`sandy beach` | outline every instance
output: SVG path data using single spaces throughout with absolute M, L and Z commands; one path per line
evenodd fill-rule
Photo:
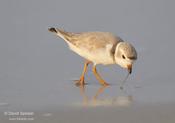
M 1 17 L 0 28 L 0 113 L 0 123 L 18 123 L 22 122 L 41 123 L 108 123 L 165 123 L 175 123 L 175 95 L 174 97 L 175 89 L 174 64 L 175 63 L 174 50 L 175 43 L 174 42 L 175 28 L 174 1 L 142 1 L 136 0 L 132 1 L 126 0 L 127 1 L 120 0 L 111 2 L 95 0 L 93 1 L 69 1 L 69 5 L 66 1 L 43 1 L 39 0 L 19 1 L 0 1 L 0 13 Z M 78 79 L 82 71 L 84 59 L 71 51 L 63 40 L 51 34 L 47 29 L 52 26 L 62 28 L 68 31 L 76 32 L 93 31 L 109 31 L 132 43 L 138 52 L 138 59 L 133 68 L 133 72 L 126 81 L 121 90 L 120 86 L 128 71 L 116 65 L 103 66 L 98 64 L 97 68 L 100 74 L 111 86 L 103 88 L 95 78 L 91 70 L 91 66 L 89 66 L 85 80 L 87 84 L 84 89 L 76 87 L 73 80 Z

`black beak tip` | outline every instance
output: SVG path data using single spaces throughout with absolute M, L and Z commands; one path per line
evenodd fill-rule
M 132 73 L 132 68 L 128 68 L 129 75 L 130 74 Z
M 131 72 L 133 71 L 129 70 L 129 74 L 133 73 Z
M 128 65 L 127 68 L 130 75 L 132 72 L 132 65 Z

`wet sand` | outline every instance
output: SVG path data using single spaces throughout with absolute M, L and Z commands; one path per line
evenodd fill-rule
M 152 1 L 125 0 L 127 1 L 119 0 L 111 2 L 107 1 L 91 1 L 69 1 L 69 5 L 66 1 L 43 1 L 39 0 L 35 1 L 0 1 L 0 13 L 1 17 L 0 28 L 0 113 L 0 123 L 18 123 L 22 122 L 43 123 L 71 123 L 117 123 L 175 123 L 175 88 L 174 65 L 175 61 L 174 52 L 174 41 L 175 29 L 174 31 L 175 14 L 174 1 L 164 1 L 156 0 Z M 138 59 L 133 68 L 133 72 L 126 81 L 123 87 L 123 91 L 120 87 L 122 82 L 127 75 L 127 71 L 116 65 L 112 65 L 108 66 L 98 65 L 97 68 L 101 76 L 111 85 L 106 88 L 101 87 L 91 71 L 91 66 L 89 66 L 87 74 L 85 78 L 87 84 L 84 89 L 76 87 L 73 80 L 78 79 L 83 69 L 83 59 L 71 51 L 63 40 L 49 33 L 47 29 L 52 26 L 63 28 L 67 31 L 79 32 L 90 31 L 107 31 L 112 32 L 134 45 L 138 53 Z
M 101 107 L 72 107 L 68 106 L 64 107 L 54 107 L 47 109 L 43 109 L 35 111 L 34 112 L 34 116 L 29 116 L 26 118 L 33 118 L 33 120 L 26 120 L 35 123 L 45 123 L 49 122 L 54 123 L 58 122 L 61 123 L 69 122 L 76 123 L 87 123 L 92 122 L 99 123 L 97 122 L 103 123 L 110 122 L 108 123 L 113 123 L 117 122 L 124 123 L 129 122 L 133 123 L 137 122 L 148 123 L 163 123 L 167 122 L 170 123 L 174 123 L 175 119 L 174 115 L 175 113 L 175 104 L 167 104 L 169 105 L 161 104 L 155 105 L 145 105 L 139 106 L 133 105 L 129 107 Z M 9 119 L 13 117 L 10 116 L 2 116 L 2 114 L 0 118 L 1 119 L 0 121 L 4 123 L 9 123 L 13 121 L 9 120 Z M 14 120 L 13 122 L 15 123 L 21 122 L 18 120 Z M 23 116 L 20 117 L 24 118 Z M 17 117 L 13 116 L 14 117 L 16 118 Z
M 108 123 L 113 123 L 117 122 L 124 123 L 128 122 L 133 123 L 137 122 L 148 123 L 163 123 L 167 122 L 170 123 L 174 123 L 175 119 L 174 115 L 175 113 L 175 104 L 171 104 L 167 105 L 155 105 L 141 106 L 121 107 L 106 107 L 86 108 L 66 108 L 66 107 L 62 109 L 61 108 L 57 111 L 54 112 L 53 115 L 43 118 L 45 117 L 37 117 L 36 121 L 42 122 L 46 122 L 46 120 L 56 122 L 62 122 L 85 123 L 94 122 L 99 123 L 97 122 L 103 123 L 110 122 Z
M 28 121 L 34 123 L 45 123 L 49 122 L 54 123 L 58 122 L 61 123 L 66 122 L 79 123 L 83 122 L 86 123 L 90 122 L 103 123 L 109 122 L 110 123 L 118 122 L 123 123 L 129 122 L 133 123 L 137 122 L 148 123 L 146 122 L 155 123 L 162 123 L 166 122 L 170 123 L 174 123 L 175 119 L 174 115 L 175 113 L 175 103 L 171 103 L 174 101 L 165 102 L 156 100 L 149 100 L 144 102 L 143 100 L 139 101 L 139 96 L 133 93 L 133 94 L 126 92 L 126 90 L 119 90 L 120 86 L 106 87 L 102 87 L 95 85 L 88 85 L 84 88 L 75 87 L 70 84 L 70 88 L 77 90 L 77 96 L 73 97 L 70 102 L 69 99 L 64 99 L 59 96 L 55 96 L 55 98 L 58 98 L 57 102 L 53 102 L 52 104 L 45 104 L 48 102 L 42 102 L 41 104 L 37 104 L 37 100 L 34 101 L 35 105 L 31 106 L 31 104 L 25 104 L 17 103 L 15 107 L 15 103 L 8 104 L 4 103 L 0 106 L 1 112 L 0 118 L 0 122 L 7 123 L 12 122 L 17 123 L 20 121 Z M 25 115 L 15 114 L 19 112 L 30 113 Z M 32 115 L 29 114 L 32 113 Z

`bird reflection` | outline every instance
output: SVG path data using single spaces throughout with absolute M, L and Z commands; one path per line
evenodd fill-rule
M 95 106 L 93 107 L 100 106 L 112 106 L 125 107 L 130 106 L 133 100 L 133 97 L 132 96 L 127 94 L 125 90 L 121 89 L 123 90 L 121 90 L 123 94 L 121 96 L 111 97 L 104 97 L 99 98 L 102 93 L 104 93 L 104 90 L 110 87 L 108 86 L 101 86 L 96 92 L 93 97 L 90 98 L 86 93 L 86 89 L 85 86 L 79 86 L 80 91 L 80 95 L 81 94 L 83 98 L 83 102 L 81 104 L 84 106 L 93 106 L 91 107 Z

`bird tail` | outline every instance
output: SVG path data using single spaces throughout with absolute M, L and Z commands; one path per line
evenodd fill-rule
M 67 41 L 71 41 L 70 40 L 73 35 L 72 33 L 68 32 L 65 31 L 60 29 L 51 27 L 51 28 L 48 29 L 49 31 L 54 33 L 63 39 Z

